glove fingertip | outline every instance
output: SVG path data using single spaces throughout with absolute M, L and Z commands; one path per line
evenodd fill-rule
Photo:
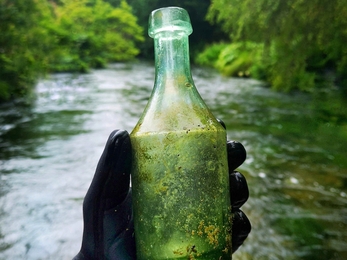
M 101 188 L 102 186 L 103 194 L 103 199 L 107 201 L 107 208 L 111 208 L 123 201 L 127 194 L 129 189 L 130 181 L 131 159 L 132 156 L 131 149 L 130 137 L 127 131 L 123 130 L 114 130 L 109 136 L 103 153 L 98 164 L 95 176 L 95 179 L 98 180 L 96 185 Z
M 248 185 L 246 179 L 241 173 L 237 171 L 234 171 L 229 174 L 230 192 L 230 198 L 233 211 L 238 209 L 239 208 L 248 200 L 249 196 L 249 192 Z
M 232 234 L 232 249 L 233 253 L 241 246 L 248 236 L 251 231 L 251 224 L 248 218 L 244 213 L 243 211 L 239 210 L 235 212 L 234 213 L 233 217 Z
M 226 130 L 226 125 L 225 124 L 221 119 L 217 118 L 217 121 L 222 125 L 225 130 Z
M 227 144 L 228 162 L 229 170 L 234 170 L 240 166 L 246 159 L 247 154 L 245 149 L 243 145 L 239 142 L 235 141 L 228 141 Z
M 107 141 L 106 146 L 108 148 L 114 149 L 115 148 L 120 145 L 125 143 L 129 143 L 130 145 L 130 137 L 129 133 L 125 130 L 119 130 L 119 129 L 111 132 Z

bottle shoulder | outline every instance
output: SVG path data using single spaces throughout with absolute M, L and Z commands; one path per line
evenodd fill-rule
M 225 132 L 225 130 L 222 126 L 216 119 L 210 111 L 206 108 L 190 106 L 181 106 L 177 104 L 165 111 L 155 111 L 148 109 L 143 115 L 131 133 L 131 135 L 141 134 L 148 133 L 155 133 L 174 132 L 172 131 L 181 132 L 179 131 L 186 132 Z
M 221 126 L 209 109 L 198 92 L 191 78 L 177 75 L 177 77 L 163 80 L 157 80 L 147 105 L 132 133 L 168 132 L 171 131 L 183 131 L 187 129 L 194 130 L 210 129 L 214 131 L 221 131 L 225 128 L 220 129 Z

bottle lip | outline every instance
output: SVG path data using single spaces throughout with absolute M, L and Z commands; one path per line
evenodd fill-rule
M 182 34 L 190 35 L 193 32 L 190 19 L 188 12 L 184 9 L 179 7 L 168 7 L 157 9 L 151 12 L 149 19 L 148 33 L 150 37 L 155 38 L 155 35 L 162 32 L 174 33 L 179 32 Z

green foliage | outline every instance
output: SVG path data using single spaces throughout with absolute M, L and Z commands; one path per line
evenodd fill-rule
M 262 47 L 261 45 L 249 42 L 242 42 L 238 43 L 234 43 L 229 45 L 222 50 L 215 65 L 217 69 L 219 69 L 224 75 L 239 76 L 250 76 L 253 70 L 255 71 L 254 65 L 259 63 L 258 60 L 260 59 L 262 52 Z
M 261 62 L 263 51 L 263 45 L 250 42 L 237 42 L 239 43 L 224 44 L 226 43 L 218 44 L 214 44 L 205 49 L 202 53 L 198 55 L 197 59 L 197 63 L 201 65 L 205 65 L 214 67 L 218 69 L 221 73 L 227 76 L 252 77 L 260 79 L 264 79 L 264 73 L 265 69 Z
M 200 65 L 215 67 L 217 61 L 219 56 L 223 49 L 224 49 L 229 45 L 225 43 L 215 43 L 205 48 L 205 49 L 203 52 L 199 53 L 196 59 L 196 63 Z
M 143 27 L 146 33 L 148 29 L 148 19 L 151 12 L 156 9 L 159 8 L 171 6 L 176 6 L 181 7 L 187 10 L 189 14 L 193 28 L 193 33 L 189 36 L 191 60 L 194 62 L 197 54 L 204 49 L 205 45 L 213 42 L 214 41 L 227 40 L 228 38 L 226 34 L 220 29 L 220 26 L 211 25 L 205 18 L 208 9 L 211 1 L 209 0 L 128 0 L 128 3 L 132 6 L 134 13 L 138 19 L 139 24 Z M 149 37 L 145 37 L 145 41 L 140 46 L 142 57 L 153 59 L 153 40 Z M 115 5 L 121 0 L 104 0 Z
M 28 94 L 37 77 L 45 68 L 47 64 L 46 52 L 48 48 L 47 32 L 41 25 L 48 20 L 51 14 L 50 7 L 46 0 L 0 0 L 0 92 L 0 100 L 6 100 L 14 96 L 22 96 Z
M 101 0 L 64 0 L 62 5 L 56 7 L 55 11 L 56 17 L 55 25 L 48 25 L 55 40 L 55 48 L 52 54 L 52 61 L 50 65 L 50 69 L 56 71 L 85 71 L 92 67 L 103 67 L 107 62 L 115 61 L 128 60 L 136 56 L 139 52 L 135 45 L 139 41 L 143 41 L 142 30 L 137 24 L 136 18 L 132 15 L 130 6 L 124 1 L 121 2 L 119 7 L 115 8 L 109 4 Z
M 92 67 L 102 67 L 108 62 L 133 59 L 139 52 L 136 44 L 143 40 L 142 29 L 137 23 L 137 19 L 132 13 L 131 7 L 125 1 L 121 1 L 116 8 L 101 0 L 62 0 L 58 1 L 36 0 L 0 0 L 0 101 L 15 97 L 28 95 L 37 78 L 48 71 L 86 71 Z
M 335 70 L 342 83 L 346 81 L 347 69 L 347 44 L 347 19 L 347 6 L 344 0 L 314 0 L 310 1 L 294 0 L 261 0 L 257 1 L 249 0 L 213 0 L 209 10 L 208 19 L 213 22 L 220 23 L 224 30 L 230 34 L 232 41 L 249 41 L 264 44 L 264 54 L 261 61 L 267 69 L 266 74 L 266 79 L 274 88 L 286 90 L 297 89 L 309 91 L 315 86 L 317 81 L 327 69 Z

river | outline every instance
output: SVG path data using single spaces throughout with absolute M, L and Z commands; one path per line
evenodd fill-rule
M 228 139 L 242 141 L 248 153 L 247 161 L 238 169 L 247 177 L 250 191 L 250 199 L 242 208 L 252 222 L 253 230 L 245 243 L 233 256 L 233 260 L 290 259 L 342 259 L 347 259 L 347 106 L 333 91 L 322 90 L 311 94 L 296 93 L 288 94 L 273 92 L 254 79 L 224 78 L 213 70 L 202 68 L 193 68 L 193 77 L 200 93 L 215 115 L 227 124 Z M 40 80 L 35 89 L 33 98 L 25 102 L 19 100 L 0 105 L 0 260 L 25 259 L 32 260 L 44 259 L 61 260 L 71 259 L 80 249 L 82 230 L 82 201 L 92 178 L 97 162 L 109 133 L 114 129 L 124 129 L 131 131 L 143 110 L 152 89 L 154 77 L 154 67 L 151 62 L 113 63 L 107 69 L 94 70 L 87 74 L 53 74 L 48 78 Z

